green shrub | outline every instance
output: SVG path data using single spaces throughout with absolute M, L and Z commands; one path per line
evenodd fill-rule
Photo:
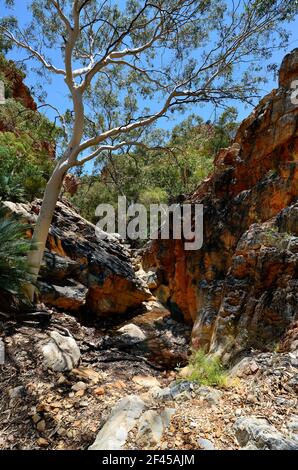
M 168 201 L 167 192 L 163 189 L 158 187 L 154 187 L 149 189 L 145 189 L 140 192 L 138 202 L 145 205 L 147 208 L 151 204 L 160 204 L 165 203 L 165 205 Z
M 220 359 L 217 357 L 208 356 L 203 349 L 199 349 L 201 350 L 193 351 L 189 361 L 189 367 L 190 373 L 187 379 L 191 381 L 196 381 L 203 385 L 224 387 L 227 383 L 227 376 L 221 363 Z
M 5 208 L 0 208 L 0 289 L 15 294 L 20 295 L 22 291 L 22 286 L 24 283 L 32 281 L 27 262 L 27 254 L 30 249 L 30 240 L 25 238 L 26 230 L 28 230 L 28 226 L 21 223 L 19 219 L 15 216 L 7 214 Z
M 96 181 L 89 185 L 89 177 L 82 177 L 80 186 L 77 192 L 71 199 L 72 204 L 76 207 L 79 212 L 81 216 L 85 218 L 91 222 L 96 224 L 98 221 L 98 217 L 95 216 L 95 211 L 98 205 L 104 203 L 108 203 L 112 205 L 116 208 L 117 206 L 117 200 L 111 194 L 106 186 L 100 181 Z
M 17 202 L 24 200 L 25 193 L 22 185 L 18 177 L 17 177 L 12 173 L 0 173 L 0 199 L 8 201 Z M 1 164 L 0 167 L 1 169 Z
M 3 200 L 9 200 L 15 202 L 20 202 L 24 200 L 32 200 L 36 197 L 41 197 L 50 174 L 53 163 L 48 156 L 44 155 L 42 151 L 34 150 L 32 139 L 27 135 L 17 136 L 10 132 L 0 133 L 0 198 Z
M 61 131 L 43 115 L 31 109 L 26 108 L 20 99 L 13 98 L 13 92 L 18 86 L 19 81 L 25 79 L 25 74 L 11 61 L 6 60 L 1 51 L 1 36 L 0 38 L 0 80 L 4 81 L 6 102 L 0 106 L 0 199 L 9 200 L 15 202 L 30 201 L 37 197 L 42 197 L 47 182 L 52 172 L 55 163 L 54 158 L 55 143 L 61 135 Z

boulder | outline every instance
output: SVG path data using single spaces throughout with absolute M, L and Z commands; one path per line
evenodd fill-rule
M 59 372 L 69 371 L 75 368 L 78 364 L 80 360 L 80 350 L 75 340 L 71 336 L 66 337 L 55 331 L 50 332 L 50 341 L 42 346 L 41 348 L 44 359 L 44 366 L 54 371 Z
M 232 368 L 229 373 L 230 377 L 236 377 L 243 378 L 247 376 L 255 374 L 259 369 L 259 367 L 255 360 L 253 358 L 245 357 Z
M 271 425 L 270 425 L 266 419 L 254 417 L 241 417 L 234 423 L 234 429 L 236 437 L 241 447 L 249 449 L 254 448 L 261 450 L 298 450 L 298 441 L 291 440 L 286 438 Z
M 124 313 L 129 309 L 139 306 L 151 297 L 151 293 L 144 282 L 136 274 L 132 262 L 132 255 L 129 249 L 115 236 L 108 236 L 103 239 L 97 236 L 95 226 L 84 219 L 68 204 L 58 201 L 47 240 L 46 249 L 40 274 L 40 300 L 49 306 L 53 306 L 62 310 L 77 311 L 84 305 L 87 311 L 99 316 Z M 30 204 L 15 204 L 7 201 L 3 204 L 12 212 L 20 214 L 25 222 L 34 225 L 40 209 L 41 201 L 37 200 Z
M 40 272 L 41 278 L 45 279 L 49 282 L 60 282 L 65 280 L 69 278 L 78 277 L 80 269 L 80 263 L 66 256 L 61 256 L 54 252 L 52 252 L 46 249 L 44 255 L 43 261 Z
M 112 411 L 110 416 L 102 428 L 99 432 L 93 445 L 89 447 L 89 450 L 121 450 L 125 444 L 129 432 L 133 429 L 136 424 L 138 419 L 144 410 L 145 404 L 138 396 L 132 395 L 120 400 Z
M 117 333 L 121 335 L 121 339 L 130 344 L 135 344 L 143 341 L 146 340 L 146 336 L 142 330 L 136 325 L 132 324 L 128 324 L 117 330 Z

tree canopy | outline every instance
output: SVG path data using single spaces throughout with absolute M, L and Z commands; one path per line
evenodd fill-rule
M 54 73 L 64 79 L 74 102 L 72 106 L 62 112 L 60 116 L 65 133 L 65 143 L 77 147 L 70 164 L 81 164 L 112 147 L 115 151 L 132 142 L 139 143 L 143 139 L 147 127 L 168 113 L 180 112 L 185 106 L 194 102 L 220 104 L 226 99 L 239 99 L 250 102 L 256 94 L 260 80 L 265 76 L 260 59 L 268 59 L 276 47 L 287 44 L 288 35 L 282 24 L 291 20 L 297 11 L 297 0 L 251 0 L 238 2 L 218 0 L 151 0 L 141 1 L 131 0 L 124 2 L 85 0 L 33 0 L 28 2 L 32 20 L 28 25 L 21 27 L 13 16 L 2 19 L 0 29 L 5 39 L 25 52 L 39 64 L 38 73 L 47 76 Z M 15 1 L 9 0 L 7 6 L 13 7 Z M 90 156 L 85 154 L 91 148 Z

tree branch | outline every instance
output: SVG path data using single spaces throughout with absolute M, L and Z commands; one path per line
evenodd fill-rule
M 127 49 L 120 51 L 112 51 L 108 56 L 101 60 L 95 63 L 93 67 L 87 73 L 84 81 L 81 86 L 83 93 L 87 89 L 95 75 L 102 69 L 108 65 L 113 59 L 117 59 L 122 58 L 126 56 L 133 55 L 135 56 L 144 51 L 150 48 L 153 44 L 155 42 L 162 37 L 162 34 L 157 34 L 160 24 L 155 30 L 152 38 L 148 42 L 137 48 L 131 49 Z
M 161 146 L 157 146 L 151 147 L 141 142 L 137 141 L 123 141 L 119 143 L 114 145 L 105 145 L 101 146 L 89 155 L 81 160 L 79 160 L 77 164 L 81 166 L 97 157 L 100 153 L 104 151 L 108 151 L 110 152 L 118 150 L 126 146 L 128 147 L 137 146 L 142 148 L 148 151 L 166 150 L 170 152 L 174 150 L 169 148 Z
M 62 75 L 65 76 L 66 74 L 65 70 L 57 68 L 52 64 L 46 60 L 44 56 L 34 49 L 28 44 L 18 40 L 12 33 L 2 26 L 1 25 L 0 30 L 1 31 L 2 30 L 4 36 L 6 37 L 16 45 L 19 47 L 28 51 L 43 64 L 43 66 L 52 72 L 58 75 Z

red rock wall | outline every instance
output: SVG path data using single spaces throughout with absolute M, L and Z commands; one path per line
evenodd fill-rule
M 183 316 L 186 321 L 193 323 L 193 345 L 220 353 L 228 359 L 230 355 L 250 347 L 272 348 L 276 342 L 298 315 L 298 286 L 297 282 L 298 262 L 297 248 L 298 224 L 297 220 L 298 176 L 298 106 L 291 102 L 291 81 L 298 78 L 298 48 L 284 59 L 280 72 L 279 88 L 265 97 L 251 114 L 241 125 L 231 148 L 220 151 L 215 161 L 214 173 L 201 184 L 190 198 L 190 202 L 204 204 L 204 245 L 200 251 L 184 251 L 182 241 L 154 241 L 143 257 L 145 267 L 158 267 L 163 283 L 169 291 L 168 305 L 174 314 Z
M 20 101 L 23 105 L 25 107 L 34 111 L 37 111 L 37 106 L 34 100 L 31 95 L 29 88 L 24 84 L 24 75 L 17 69 L 12 61 L 5 62 L 4 58 L 1 62 L 1 71 L 4 75 L 8 82 L 10 83 L 12 95 L 13 98 Z
M 24 81 L 25 77 L 23 73 L 17 69 L 13 62 L 14 61 L 7 61 L 0 56 L 0 72 L 2 72 L 10 84 L 12 98 L 18 101 L 20 101 L 23 106 L 28 109 L 37 112 L 37 105 L 32 97 L 30 89 L 25 85 Z M 55 142 L 49 142 L 40 142 L 39 144 L 42 150 L 46 151 L 52 159 L 55 159 L 56 153 L 56 146 Z M 0 121 L 0 132 L 12 131 L 6 126 L 8 125 L 4 122 Z

